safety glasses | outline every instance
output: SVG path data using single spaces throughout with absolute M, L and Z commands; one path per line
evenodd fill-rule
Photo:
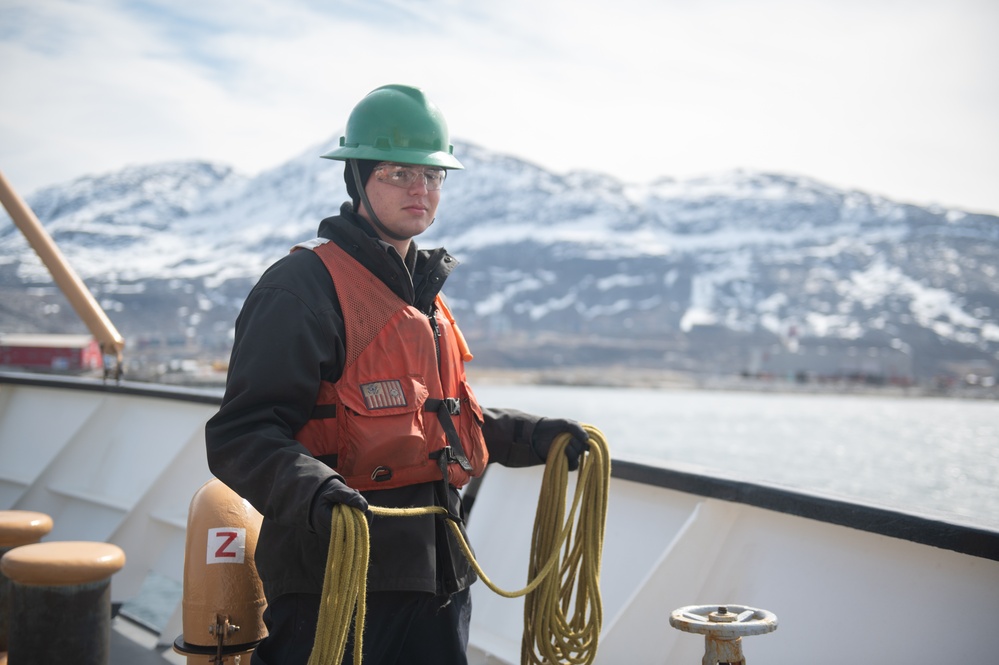
M 446 170 L 441 168 L 385 163 L 375 167 L 372 174 L 381 182 L 402 188 L 410 188 L 421 178 L 429 191 L 440 190 L 446 177 Z

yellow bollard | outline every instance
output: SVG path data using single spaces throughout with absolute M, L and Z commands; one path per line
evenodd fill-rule
M 17 510 L 0 510 L 0 557 L 15 547 L 37 543 L 52 530 L 53 524 L 51 517 L 43 513 Z M 0 665 L 5 665 L 8 640 L 10 583 L 4 574 L 0 574 Z
M 249 655 L 266 634 L 262 616 L 266 603 L 261 582 L 255 568 L 253 556 L 262 517 L 256 510 L 216 478 L 201 487 L 192 499 L 189 511 L 184 571 L 183 632 L 174 642 L 174 651 L 187 656 L 188 665 L 204 664 L 239 663 L 242 656 Z
M 72 541 L 29 544 L 11 549 L 0 560 L 0 570 L 11 580 L 9 643 L 8 657 L 11 663 L 73 663 L 77 665 L 108 665 L 110 654 L 111 607 L 110 577 L 125 564 L 125 553 L 116 545 L 99 542 Z

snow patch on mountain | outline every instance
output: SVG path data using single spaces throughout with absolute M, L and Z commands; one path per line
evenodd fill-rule
M 512 333 L 566 335 L 584 339 L 641 339 L 688 349 L 707 330 L 723 330 L 735 336 L 860 341 L 916 355 L 953 350 L 955 357 L 999 361 L 999 220 L 994 216 L 902 204 L 866 192 L 841 190 L 802 176 L 737 171 L 686 179 L 660 178 L 649 183 L 625 183 L 596 172 L 551 173 L 527 161 L 458 142 L 455 150 L 467 169 L 448 173 L 437 221 L 418 241 L 422 247 L 445 245 L 461 262 L 446 291 L 465 332 L 487 342 Z M 143 329 L 143 315 L 162 328 L 175 321 L 180 338 L 228 341 L 242 297 L 262 272 L 295 244 L 314 236 L 321 218 L 336 214 L 346 197 L 342 164 L 317 157 L 335 142 L 329 139 L 308 148 L 282 165 L 251 178 L 223 165 L 195 161 L 133 166 L 111 173 L 86 177 L 36 192 L 28 201 L 75 268 L 117 317 Z M 50 287 L 51 277 L 11 223 L 0 225 L 0 274 L 11 288 Z M 681 352 L 663 346 L 659 358 L 676 357 Z M 141 329 L 142 336 L 163 333 Z

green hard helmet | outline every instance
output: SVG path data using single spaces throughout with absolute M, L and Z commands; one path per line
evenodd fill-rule
M 373 90 L 354 107 L 348 119 L 344 136 L 340 138 L 339 146 L 320 157 L 336 160 L 362 159 L 441 167 L 447 169 L 463 169 L 462 165 L 453 155 L 453 146 L 449 142 L 449 133 L 445 119 L 437 106 L 425 97 L 421 89 L 403 85 L 386 85 Z

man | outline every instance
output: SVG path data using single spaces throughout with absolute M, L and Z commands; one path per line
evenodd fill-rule
M 493 461 L 509 466 L 543 465 L 555 436 L 567 431 L 573 438 L 566 451 L 572 469 L 587 446 L 585 430 L 575 421 L 541 418 L 518 411 L 480 408 L 465 380 L 464 361 L 471 357 L 439 293 L 456 262 L 444 249 L 419 250 L 413 239 L 433 224 L 447 170 L 459 168 L 443 115 L 417 88 L 390 84 L 372 91 L 352 110 L 340 146 L 322 157 L 346 162 L 344 177 L 351 200 L 319 225 L 319 237 L 301 245 L 266 271 L 248 297 L 237 320 L 226 391 L 220 410 L 206 426 L 207 457 L 212 472 L 264 515 L 255 558 L 268 602 L 265 619 L 269 634 L 253 654 L 254 665 L 305 664 L 313 645 L 334 506 L 338 502 L 366 512 L 369 505 L 392 507 L 444 506 L 460 522 L 465 517 L 458 489 Z M 367 613 L 363 644 L 365 665 L 385 663 L 465 663 L 470 609 L 468 587 L 476 578 L 441 516 L 371 518 Z

